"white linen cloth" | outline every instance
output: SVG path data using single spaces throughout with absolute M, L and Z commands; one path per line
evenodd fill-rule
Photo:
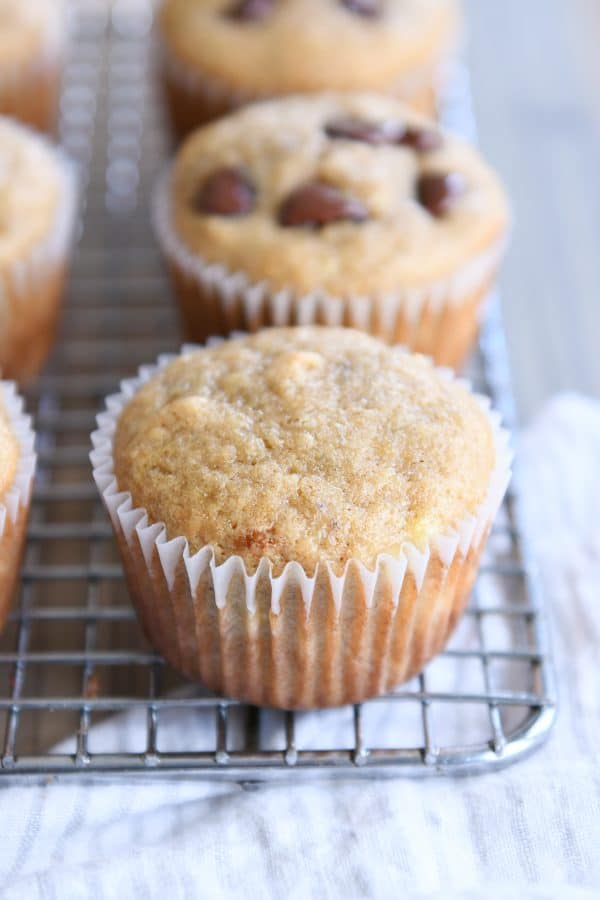
M 561 705 L 558 723 L 549 743 L 532 757 L 502 772 L 470 778 L 316 783 L 265 787 L 250 794 L 233 785 L 197 781 L 171 782 L 131 781 L 87 786 L 74 781 L 42 787 L 7 787 L 0 793 L 0 897 L 47 900 L 150 898 L 298 898 L 474 898 L 598 898 L 600 889 L 600 405 L 572 394 L 556 398 L 521 440 L 529 533 L 542 570 L 551 620 Z M 126 746 L 129 718 L 119 717 L 97 727 L 122 730 Z

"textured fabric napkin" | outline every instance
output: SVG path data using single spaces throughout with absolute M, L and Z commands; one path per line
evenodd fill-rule
M 445 898 L 595 898 L 600 896 L 600 539 L 600 405 L 572 394 L 557 397 L 524 436 L 520 448 L 529 532 L 543 575 L 550 610 L 561 704 L 559 720 L 549 744 L 532 757 L 503 772 L 473 778 L 331 783 L 271 786 L 250 794 L 232 785 L 207 785 L 201 782 L 121 782 L 89 787 L 72 782 L 44 787 L 9 787 L 0 793 L 0 896 L 8 898 L 170 898 L 363 898 L 434 897 Z M 134 726 L 128 715 L 100 725 L 127 746 Z M 316 720 L 308 715 L 302 723 L 309 739 Z

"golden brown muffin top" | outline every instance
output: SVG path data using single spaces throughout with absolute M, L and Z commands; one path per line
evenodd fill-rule
M 252 105 L 196 132 L 186 142 L 176 158 L 170 181 L 169 219 L 177 239 L 206 262 L 223 264 L 228 271 L 244 273 L 252 284 L 266 280 L 273 289 L 290 289 L 299 295 L 322 290 L 335 296 L 378 295 L 425 286 L 449 276 L 504 237 L 508 221 L 507 199 L 496 175 L 471 146 L 454 136 L 441 132 L 434 124 L 393 99 L 373 94 L 333 94 L 291 98 Z
M 460 18 L 458 0 L 164 0 L 159 21 L 161 33 L 169 52 L 189 69 L 225 82 L 231 88 L 262 95 L 329 89 L 388 89 L 398 80 L 438 64 L 455 48 Z
M 15 479 L 19 458 L 19 445 L 16 437 L 12 429 L 8 415 L 2 399 L 1 390 L 0 393 L 0 502 L 2 502 L 3 496 L 12 486 Z
M 488 417 L 465 387 L 443 378 L 426 358 L 385 346 L 370 336 L 348 329 L 305 327 L 266 330 L 253 336 L 232 339 L 182 355 L 151 378 L 128 403 L 118 420 L 114 449 L 115 472 L 119 489 L 130 491 L 135 505 L 146 509 L 152 522 L 164 522 L 169 538 L 185 535 L 192 551 L 212 544 L 219 564 L 231 555 L 239 555 L 252 570 L 265 555 L 279 572 L 288 561 L 297 561 L 310 573 L 319 561 L 329 561 L 337 568 L 354 558 L 371 567 L 380 553 L 398 555 L 405 541 L 424 549 L 429 540 L 448 531 L 483 502 L 496 461 L 495 443 Z
M 62 171 L 59 158 L 45 141 L 34 133 L 8 118 L 0 116 L 0 264 L 15 262 L 49 233 L 55 222 L 61 197 Z
M 63 24 L 63 0 L 0 0 L 0 72 L 12 66 L 30 62 L 34 58 L 59 46 L 62 40 Z

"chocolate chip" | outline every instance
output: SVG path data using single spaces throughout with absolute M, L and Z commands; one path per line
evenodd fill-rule
M 418 181 L 417 192 L 419 201 L 434 217 L 441 217 L 448 213 L 459 197 L 465 192 L 465 180 L 460 173 L 436 174 L 423 174 Z
M 342 5 L 351 12 L 364 17 L 375 17 L 379 15 L 381 11 L 381 4 L 380 0 L 341 0 Z
M 325 131 L 328 136 L 335 139 L 342 139 L 367 143 L 373 145 L 395 144 L 401 141 L 405 133 L 405 128 L 402 124 L 388 121 L 378 122 L 371 122 L 358 118 L 347 117 L 331 121 L 325 127 Z
M 255 201 L 255 192 L 252 185 L 241 171 L 235 168 L 222 168 L 211 174 L 203 183 L 193 200 L 194 209 L 200 213 L 231 217 L 249 214 L 254 209 Z
M 441 134 L 432 128 L 406 127 L 403 123 L 390 121 L 372 122 L 358 118 L 349 117 L 335 120 L 325 126 L 326 135 L 335 139 L 342 139 L 367 143 L 373 145 L 398 145 L 410 147 L 418 152 L 428 152 L 439 148 L 443 142 Z
M 437 131 L 432 128 L 428 128 L 408 127 L 404 132 L 398 142 L 401 145 L 410 147 L 419 152 L 429 152 L 440 148 L 443 143 L 442 135 Z
M 272 10 L 275 4 L 275 0 L 238 0 L 225 15 L 229 18 L 242 21 L 259 21 L 266 17 Z
M 319 228 L 337 222 L 343 221 L 362 222 L 368 218 L 368 211 L 361 201 L 324 182 L 315 181 L 307 183 L 290 194 L 281 206 L 279 213 L 279 223 L 285 227 L 306 227 Z

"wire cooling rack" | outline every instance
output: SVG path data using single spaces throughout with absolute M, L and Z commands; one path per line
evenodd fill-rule
M 62 104 L 62 137 L 65 148 L 79 164 L 84 191 L 82 222 L 62 331 L 51 365 L 28 396 L 39 434 L 39 468 L 18 603 L 0 643 L 0 777 L 96 776 L 123 773 L 227 778 L 249 785 L 279 777 L 417 775 L 487 771 L 522 757 L 545 739 L 554 721 L 555 696 L 541 600 L 518 524 L 518 501 L 514 486 L 499 516 L 469 608 L 449 647 L 421 676 L 382 699 L 338 710 L 303 715 L 262 710 L 212 696 L 183 680 L 146 644 L 129 602 L 110 528 L 89 473 L 89 435 L 104 397 L 141 364 L 179 346 L 177 325 L 150 227 L 149 194 L 169 147 L 151 75 L 151 4 L 142 0 L 116 0 L 110 10 L 101 2 L 80 4 Z M 510 424 L 514 420 L 501 321 L 495 303 L 471 373 L 478 389 L 491 393 Z M 473 131 L 467 74 L 458 71 L 444 109 L 447 123 L 463 131 Z

